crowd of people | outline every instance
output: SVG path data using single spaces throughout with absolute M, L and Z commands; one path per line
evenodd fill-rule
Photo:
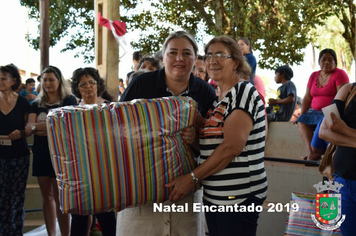
M 184 213 L 170 212 L 154 214 L 150 205 L 127 208 L 118 213 L 110 212 L 87 216 L 63 214 L 59 207 L 58 188 L 48 146 L 46 118 L 50 109 L 72 105 L 96 104 L 109 103 L 114 100 L 106 90 L 105 81 L 94 67 L 79 68 L 73 72 L 70 84 L 64 79 L 60 69 L 54 66 L 47 66 L 39 77 L 40 86 L 36 89 L 35 79 L 27 78 L 24 89 L 16 93 L 21 81 L 18 69 L 12 64 L 0 67 L 0 136 L 2 140 L 0 147 L 0 217 L 0 235 L 22 235 L 24 216 L 24 203 L 30 156 L 26 137 L 33 134 L 34 140 L 32 148 L 33 158 L 32 176 L 37 177 L 43 201 L 43 213 L 48 235 L 56 235 L 56 219 L 62 235 L 84 236 L 89 234 L 93 224 L 97 220 L 104 236 L 123 235 L 161 235 L 163 231 L 175 235 L 204 235 L 208 231 L 210 235 L 236 235 L 236 231 L 243 235 L 256 235 L 259 212 L 197 212 L 192 210 L 195 202 L 211 207 L 235 205 L 244 206 L 261 206 L 266 198 L 268 185 L 264 162 L 264 151 L 267 132 L 267 122 L 295 120 L 308 151 L 307 160 L 319 160 L 329 141 L 340 146 L 335 156 L 335 168 L 336 180 L 346 185 L 342 205 L 349 216 L 340 228 L 344 235 L 354 235 L 356 230 L 351 221 L 356 218 L 355 180 L 355 125 L 354 118 L 356 99 L 343 112 L 344 102 L 352 87 L 346 73 L 337 67 L 336 53 L 330 48 L 320 52 L 319 59 L 320 71 L 314 72 L 309 79 L 298 117 L 294 117 L 298 99 L 296 88 L 292 80 L 294 71 L 286 64 L 275 69 L 275 82 L 282 85 L 277 90 L 276 99 L 270 98 L 266 109 L 260 78 L 256 74 L 256 60 L 252 53 L 251 42 L 246 38 L 233 39 L 227 36 L 221 36 L 211 39 L 204 48 L 204 56 L 198 55 L 198 47 L 193 36 L 184 31 L 175 31 L 167 37 L 161 50 L 152 57 L 144 57 L 142 52 L 138 51 L 133 54 L 134 69 L 127 74 L 126 83 L 121 78 L 118 89 L 120 102 L 143 98 L 159 98 L 169 96 L 189 96 L 198 103 L 196 125 L 183 129 L 182 137 L 196 155 L 198 166 L 188 174 L 180 176 L 165 186 L 173 189 L 167 203 L 188 204 L 190 210 Z M 332 103 L 336 103 L 342 119 L 333 116 L 334 124 L 325 122 L 321 109 Z M 202 188 L 193 193 L 194 185 L 200 181 Z

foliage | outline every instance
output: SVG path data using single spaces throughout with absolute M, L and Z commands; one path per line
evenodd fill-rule
M 354 6 L 349 8 L 345 4 L 353 0 L 311 0 L 307 1 L 301 0 L 177 0 L 173 1 L 159 0 L 122 0 L 120 8 L 121 20 L 126 22 L 128 31 L 140 30 L 140 37 L 130 44 L 136 49 L 141 50 L 145 53 L 152 53 L 160 49 L 167 35 L 174 30 L 183 29 L 193 34 L 198 42 L 202 42 L 207 35 L 217 36 L 222 34 L 229 35 L 234 38 L 247 37 L 251 40 L 254 49 L 260 50 L 259 67 L 269 69 L 273 69 L 283 64 L 301 64 L 304 56 L 302 51 L 313 39 L 313 34 L 309 33 L 317 24 L 321 24 L 325 18 L 332 14 L 342 17 L 341 22 L 345 23 L 352 22 L 354 15 L 351 13 L 351 21 L 346 17 L 345 12 L 349 10 L 354 11 Z M 81 46 L 85 46 L 84 55 L 87 60 L 92 60 L 93 56 L 89 55 L 94 47 L 93 22 L 94 13 L 93 12 L 94 0 L 59 0 L 50 2 L 51 8 L 51 45 L 55 45 L 58 40 L 64 36 L 69 35 L 69 29 L 81 29 L 76 33 L 70 35 L 71 39 L 64 50 L 71 50 Z M 38 0 L 20 0 L 22 5 L 30 7 L 31 12 L 30 16 L 38 19 Z M 354 29 L 349 26 L 342 36 L 350 43 L 354 38 Z M 38 38 L 33 38 L 31 44 L 38 48 Z
M 312 32 L 315 34 L 315 46 L 320 50 L 327 48 L 331 48 L 335 51 L 337 55 L 338 67 L 342 69 L 346 69 L 347 73 L 350 74 L 353 55 L 351 50 L 350 45 L 342 35 L 344 31 L 344 27 L 341 22 L 336 16 L 332 16 L 327 19 L 321 26 L 317 26 L 316 30 Z

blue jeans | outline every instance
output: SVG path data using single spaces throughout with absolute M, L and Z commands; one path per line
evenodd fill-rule
M 345 179 L 336 175 L 335 176 L 335 181 L 339 183 L 343 184 L 343 186 L 340 191 L 342 200 L 341 205 L 342 203 L 342 214 L 345 214 L 346 216 L 345 220 L 341 225 L 340 229 L 343 236 L 355 236 L 356 234 L 356 181 L 354 180 Z
M 205 212 L 205 214 L 210 236 L 234 236 L 238 235 L 245 236 L 255 236 L 257 229 L 257 223 L 259 216 L 259 212 L 253 211 L 255 212 Z M 250 206 L 253 202 L 255 206 L 262 205 L 264 200 L 255 197 L 251 197 L 246 200 L 238 205 Z M 205 205 L 209 205 L 209 203 L 204 202 Z

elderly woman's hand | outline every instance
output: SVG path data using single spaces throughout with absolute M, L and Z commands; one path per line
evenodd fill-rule
M 190 174 L 186 174 L 175 179 L 171 182 L 165 185 L 165 187 L 169 187 L 167 188 L 173 187 L 173 190 L 169 196 L 169 200 L 173 202 L 175 202 L 181 199 L 182 199 L 189 194 L 192 190 L 195 184 L 192 180 L 192 176 Z
M 21 138 L 21 132 L 17 129 L 15 130 L 8 135 L 8 138 L 12 141 L 16 140 Z

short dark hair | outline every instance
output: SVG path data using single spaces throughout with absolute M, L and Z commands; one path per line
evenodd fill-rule
M 158 59 L 156 59 L 152 57 L 145 57 L 141 59 L 138 64 L 137 69 L 139 70 L 142 64 L 146 61 L 147 61 L 151 62 L 152 66 L 156 67 L 158 71 L 160 68 L 161 70 L 161 67 Z
M 332 56 L 334 60 L 336 67 L 337 65 L 337 57 L 335 51 L 332 49 L 326 49 L 322 50 L 319 54 L 319 58 L 318 61 L 320 64 L 321 57 L 326 53 L 330 53 Z
M 105 90 L 105 83 L 104 79 L 101 78 L 98 71 L 94 68 L 90 67 L 85 67 L 87 68 L 79 68 L 74 71 L 71 80 L 72 80 L 71 84 L 71 88 L 73 93 L 76 97 L 81 99 L 82 97 L 79 91 L 79 86 L 80 80 L 84 75 L 88 76 L 89 74 L 97 83 L 97 96 L 101 96 L 102 94 Z
M 0 71 L 5 74 L 5 73 L 9 73 L 15 80 L 14 86 L 13 84 L 11 88 L 14 91 L 16 91 L 22 82 L 21 81 L 21 77 L 18 69 L 15 65 L 11 64 L 8 65 L 0 67 Z
M 291 80 L 293 78 L 294 74 L 292 69 L 287 65 L 285 65 L 278 67 L 275 71 L 275 73 L 279 73 L 280 75 L 284 75 L 284 76 L 287 80 Z
M 26 85 L 30 83 L 35 83 L 35 80 L 32 78 L 28 78 L 25 83 Z
M 133 59 L 137 61 L 139 61 L 142 57 L 142 52 L 140 51 L 135 51 L 133 54 Z

